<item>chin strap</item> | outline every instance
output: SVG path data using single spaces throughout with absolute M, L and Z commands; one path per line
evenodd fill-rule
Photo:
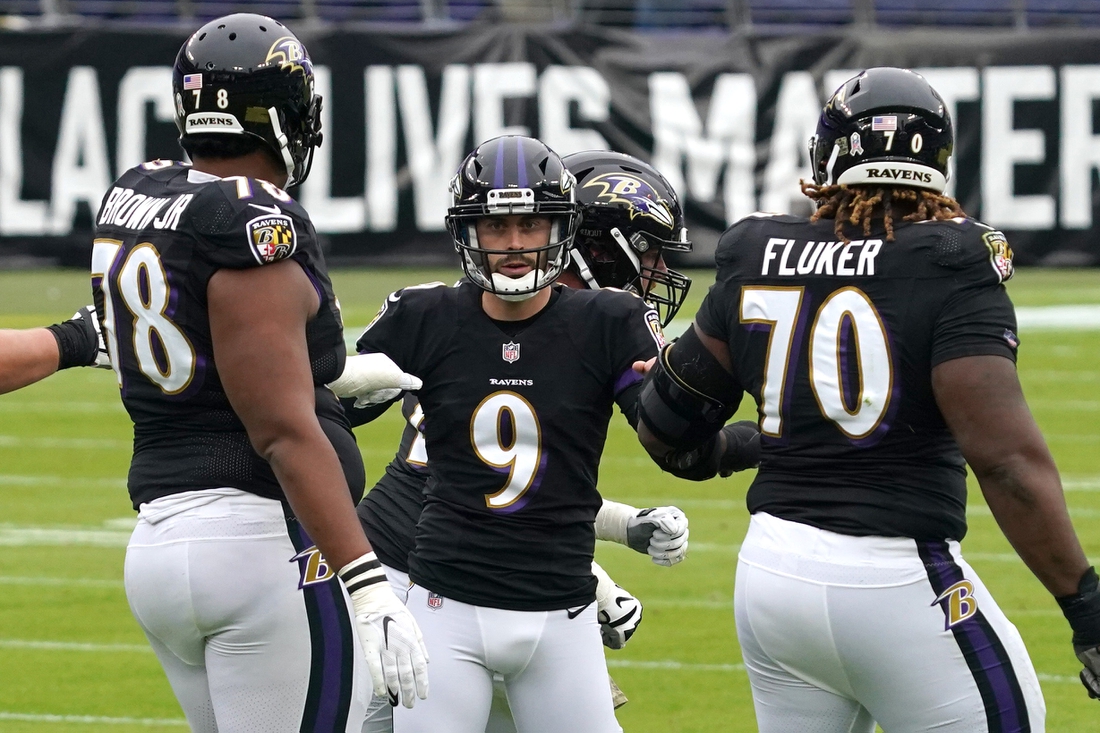
M 289 140 L 282 130 L 279 118 L 278 112 L 274 106 L 267 110 L 275 136 L 279 144 L 279 150 L 285 166 L 288 178 L 287 188 L 297 182 L 295 175 L 296 169 L 293 159 L 289 151 Z
M 601 287 L 587 265 L 579 251 L 575 249 L 571 249 L 569 255 L 572 263 L 576 268 L 578 276 L 585 282 L 590 289 L 597 290 Z
M 505 301 L 512 302 L 520 302 L 530 299 L 538 293 L 540 289 L 535 289 L 538 282 L 538 276 L 543 273 L 538 270 L 532 270 L 519 278 L 510 278 L 500 273 L 492 273 L 493 294 Z M 519 289 L 525 292 L 512 292 Z

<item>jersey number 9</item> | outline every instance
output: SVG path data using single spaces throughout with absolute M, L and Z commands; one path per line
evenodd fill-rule
M 479 459 L 499 472 L 507 472 L 508 479 L 503 488 L 485 497 L 486 505 L 491 509 L 503 509 L 518 502 L 532 486 L 543 461 L 541 446 L 541 428 L 533 408 L 527 400 L 514 392 L 502 391 L 491 394 L 480 403 L 472 415 L 470 427 L 472 446 Z

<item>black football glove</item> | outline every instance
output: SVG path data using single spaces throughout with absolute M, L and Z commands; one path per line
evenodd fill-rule
M 756 421 L 745 420 L 726 425 L 710 440 L 701 446 L 689 451 L 672 451 L 661 459 L 655 459 L 662 469 L 680 478 L 695 481 L 703 481 L 718 476 L 727 477 L 735 472 L 755 467 L 759 464 L 760 446 L 760 434 Z
M 1079 677 L 1092 699 L 1100 699 L 1100 588 L 1100 578 L 1094 568 L 1090 567 L 1080 580 L 1077 594 L 1056 599 L 1073 631 L 1072 641 L 1076 655 L 1084 666 Z
M 94 306 L 83 307 L 69 320 L 46 327 L 57 340 L 59 352 L 59 370 L 80 366 L 111 366 L 99 330 L 99 326 Z

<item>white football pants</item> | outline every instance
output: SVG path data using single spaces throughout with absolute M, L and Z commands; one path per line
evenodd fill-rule
M 480 607 L 433 595 L 421 586 L 411 587 L 407 604 L 421 629 L 430 659 L 431 690 L 427 700 L 418 700 L 414 708 L 394 708 L 394 733 L 485 733 L 493 695 L 493 674 L 501 674 L 518 733 L 622 733 L 614 714 L 594 601 L 571 619 L 570 611 L 526 612 Z
M 958 542 L 920 542 L 903 538 L 846 536 L 759 513 L 754 514 L 739 556 L 734 601 L 738 636 L 752 689 L 759 730 L 764 733 L 873 733 L 876 720 L 888 733 L 1044 733 L 1045 708 L 1038 680 L 1018 631 L 1002 613 L 973 569 L 960 556 Z
M 493 685 L 493 699 L 485 733 L 517 733 L 508 704 L 503 679 L 499 674 L 494 674 Z M 372 697 L 368 710 L 362 733 L 393 733 L 393 720 L 392 709 L 387 698 Z M 406 602 L 410 584 L 407 573 L 383 564 L 382 567 L 395 594 L 402 602 Z
M 313 544 L 296 522 L 287 523 L 280 503 L 230 488 L 169 496 L 143 505 L 125 557 L 125 588 L 131 608 L 157 655 L 193 732 L 202 733 L 360 733 L 370 692 L 369 678 L 357 638 L 350 601 L 343 586 L 314 553 L 294 559 Z

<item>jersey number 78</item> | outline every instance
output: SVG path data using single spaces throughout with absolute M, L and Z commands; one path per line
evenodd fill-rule
M 170 284 L 156 248 L 150 243 L 141 243 L 129 251 L 120 265 L 118 261 L 125 251 L 121 240 L 96 239 L 93 248 L 91 273 L 93 290 L 101 290 L 103 297 L 102 315 L 107 348 L 120 388 L 122 384 L 122 366 L 124 358 L 132 356 L 140 371 L 166 395 L 177 395 L 189 386 L 195 374 L 196 356 L 194 348 L 183 332 L 165 315 L 171 301 Z M 120 354 L 119 327 L 124 320 L 133 336 L 129 354 Z

